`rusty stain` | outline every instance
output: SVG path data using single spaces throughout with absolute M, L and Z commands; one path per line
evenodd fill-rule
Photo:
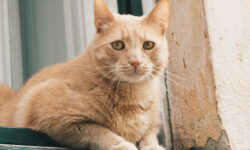
M 183 59 L 183 64 L 186 71 L 186 63 L 184 57 Z
M 207 40 L 208 36 L 207 32 L 204 32 L 204 36 Z
M 179 42 L 177 41 L 176 40 L 176 45 L 179 46 L 180 46 Z
M 238 61 L 243 62 L 243 57 L 241 53 L 237 54 L 237 60 L 240 60 Z
M 239 60 L 241 62 L 243 62 L 243 57 L 242 53 L 244 49 L 244 45 L 240 43 L 236 43 L 236 46 L 239 52 L 238 53 L 236 57 L 238 61 Z

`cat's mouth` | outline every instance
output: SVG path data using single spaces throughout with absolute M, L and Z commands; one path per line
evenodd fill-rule
M 144 74 L 145 73 L 141 73 L 135 70 L 133 73 L 129 74 L 129 76 L 143 76 Z
M 122 72 L 121 78 L 125 80 L 125 81 L 132 82 L 139 82 L 143 80 L 147 77 L 148 71 L 144 71 L 139 69 L 134 70 L 136 69 L 131 70 L 133 69 L 129 70 L 131 71 Z
M 141 76 L 145 75 L 148 71 L 144 70 L 140 68 L 132 68 L 134 69 L 130 69 L 125 72 L 125 74 L 127 74 L 129 76 Z

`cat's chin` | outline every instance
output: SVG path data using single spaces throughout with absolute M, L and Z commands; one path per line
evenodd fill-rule
M 149 76 L 146 74 L 135 73 L 137 72 L 130 74 L 129 75 L 125 75 L 121 77 L 122 79 L 123 80 L 127 82 L 133 83 L 137 83 L 142 82 L 148 80 L 149 80 Z

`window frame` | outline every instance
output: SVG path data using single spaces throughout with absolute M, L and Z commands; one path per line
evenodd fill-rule
M 19 89 L 23 84 L 23 73 L 21 43 L 20 21 L 19 12 L 19 1 L 17 0 L 1 0 L 0 3 L 0 11 L 1 9 L 0 16 L 0 49 L 0 82 L 3 82 L 11 86 L 15 89 Z

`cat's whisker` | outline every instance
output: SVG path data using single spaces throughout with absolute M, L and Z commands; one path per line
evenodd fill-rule
M 180 87 L 184 88 L 184 89 L 188 90 L 188 89 L 178 82 L 173 79 L 172 79 L 168 77 L 167 80 L 172 81 L 170 82 L 174 83 Z
M 186 79 L 182 77 L 170 72 L 166 70 L 168 76 L 169 75 L 175 77 L 182 80 L 186 80 Z
M 176 98 L 177 99 L 184 101 L 185 101 L 186 104 L 186 101 L 183 97 L 179 95 L 175 95 L 173 94 L 167 89 L 166 93 L 167 91 L 167 95 L 169 99 L 167 100 L 171 101 L 170 100 L 174 101 L 172 100 L 175 99 L 176 102 Z M 191 109 L 187 106 L 186 109 L 189 110 Z
M 150 81 L 153 76 L 150 74 L 148 74 L 150 75 L 146 77 L 148 78 L 146 78 L 149 83 Z
M 156 77 L 151 73 L 148 75 L 152 78 Z
M 141 68 L 142 71 L 150 71 L 150 68 Z
M 167 87 L 166 89 L 166 96 L 168 96 L 168 98 L 173 99 L 177 99 L 177 98 L 184 101 L 186 100 L 179 95 L 175 95 L 171 92 L 170 91 Z M 179 84 L 177 85 L 182 87 L 182 88 L 186 89 L 188 88 L 183 87 L 184 86 L 174 80 L 170 78 L 169 79 L 169 75 L 167 79 L 168 80 L 175 83 L 175 84 Z
M 117 87 L 115 95 L 117 95 L 118 94 L 119 96 L 118 90 L 119 92 L 119 87 L 121 79 L 120 77 L 117 85 Z M 119 97 L 116 97 L 115 104 L 117 104 L 119 99 Z
M 149 83 L 150 79 L 149 81 L 150 77 L 148 74 L 146 77 L 145 75 L 145 81 L 146 79 Z
M 153 68 L 162 69 L 160 67 L 154 66 L 153 67 Z
M 187 90 L 188 89 L 181 84 L 175 80 L 171 78 L 171 76 L 175 77 L 179 79 L 185 80 L 185 79 L 175 74 L 170 72 L 167 70 L 166 69 L 167 75 L 171 75 L 166 77 L 168 78 L 167 79 L 172 82 L 181 87 Z M 157 71 L 153 68 L 152 69 L 153 71 Z M 155 68 L 159 68 L 160 69 L 159 67 L 155 67 Z
M 105 99 L 104 102 L 104 106 L 106 106 L 106 100 L 107 102 L 109 92 L 114 82 L 114 80 L 112 80 L 111 84 L 108 89 L 106 93 Z
M 99 70 L 100 69 L 112 68 L 118 66 L 116 65 L 112 65 L 110 66 L 100 67 L 96 68 Z
M 159 70 L 157 70 L 153 68 L 152 67 L 152 71 L 157 72 L 159 72 Z
M 152 67 L 160 70 L 162 69 L 162 68 L 155 66 Z
M 106 102 L 108 97 L 109 92 L 115 82 L 117 78 L 119 78 L 118 76 L 116 75 L 115 75 L 113 80 L 112 80 L 111 84 L 108 89 L 106 93 L 105 99 L 104 102 L 104 106 L 106 106 Z M 120 71 L 119 68 L 118 69 L 114 69 L 114 71 L 118 71 L 119 72 Z M 119 80 L 120 83 L 120 78 Z M 116 91 L 117 93 L 117 90 Z
M 173 97 L 174 96 L 167 88 L 166 90 L 167 96 L 169 96 Z
M 168 80 L 175 84 L 185 89 L 188 89 L 185 87 L 180 83 L 176 81 L 169 76 L 168 77 L 167 79 L 170 79 Z M 151 72 L 148 77 L 145 79 L 149 81 L 151 79 L 149 78 L 154 78 L 154 76 Z M 144 68 L 141 68 L 142 71 L 147 71 L 145 72 L 151 71 Z M 152 71 L 157 72 L 160 70 L 157 70 L 153 68 L 152 67 Z M 121 68 L 120 72 L 121 70 L 121 72 L 128 71 Z M 172 73 L 170 74 L 173 76 L 178 77 L 178 76 Z M 158 68 L 157 66 L 156 68 Z
M 151 68 L 158 71 L 158 72 L 162 70 L 163 69 L 155 66 L 154 66 Z
M 177 78 L 184 80 L 187 80 L 185 78 L 178 75 L 169 71 L 167 69 L 165 70 L 167 73 L 167 75 L 171 75 Z M 161 69 L 158 67 L 154 66 L 154 68 Z
M 123 72 L 128 72 L 132 70 L 133 69 L 128 68 L 124 69 L 125 68 L 121 68 L 120 71 Z
M 115 71 L 117 71 L 117 69 L 114 69 L 110 71 L 101 78 L 96 82 L 92 83 L 94 84 L 98 84 L 99 83 L 104 79 L 110 75 Z
M 116 67 L 116 65 L 112 66 L 110 66 L 102 67 L 94 69 L 93 70 L 95 73 L 101 71 L 101 70 L 110 69 L 111 67 L 111 69 Z

